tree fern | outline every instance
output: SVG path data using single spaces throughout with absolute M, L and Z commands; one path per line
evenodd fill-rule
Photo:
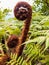
M 25 47 L 23 51 L 21 56 L 18 57 L 17 54 L 8 53 L 9 52 L 7 48 L 6 43 L 4 44 L 0 43 L 0 52 L 1 50 L 0 56 L 1 58 L 4 54 L 5 51 L 8 55 L 9 54 L 10 58 L 10 60 L 8 61 L 6 61 L 6 65 L 36 65 L 40 64 L 43 65 L 41 64 L 48 65 L 49 65 L 49 16 L 45 16 L 40 13 L 36 12 L 38 13 L 34 12 L 36 13 L 33 13 L 32 21 L 28 35 L 28 37 L 26 41 L 27 42 L 22 43 L 25 44 Z M 20 32 L 20 29 L 21 31 L 23 24 L 22 26 L 23 23 L 22 22 L 18 22 L 18 20 L 15 20 L 15 18 L 10 19 L 6 20 L 3 21 L 3 18 L 1 18 L 0 21 L 2 20 L 2 22 L 0 22 L 0 40 L 1 40 L 3 35 L 5 35 L 6 40 L 4 41 L 6 41 L 8 36 L 11 34 L 15 34 L 15 32 L 17 32 L 16 35 L 18 34 L 19 36 Z M 9 23 L 10 21 L 10 25 Z

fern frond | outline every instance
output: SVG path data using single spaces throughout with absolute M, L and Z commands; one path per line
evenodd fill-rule
M 13 65 L 27 65 L 27 62 L 22 58 L 24 57 L 20 56 L 18 58 L 17 54 L 12 54 L 11 52 L 11 57 L 10 55 L 11 59 L 8 63 L 7 61 L 7 65 L 10 65 L 8 64 Z

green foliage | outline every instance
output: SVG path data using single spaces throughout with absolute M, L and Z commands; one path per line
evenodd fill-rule
M 34 0 L 33 7 L 32 7 L 34 11 L 39 11 L 47 15 L 49 15 L 49 0 Z
M 4 21 L 6 16 L 7 14 L 8 16 L 8 13 L 12 10 L 6 9 L 3 10 L 3 12 L 0 8 L 0 22 Z
M 43 15 L 43 13 L 38 12 L 34 12 L 32 15 L 32 19 L 30 29 L 28 33 L 28 36 L 27 41 L 22 44 L 22 45 L 25 44 L 25 47 L 23 51 L 21 56 L 19 57 L 18 58 L 17 54 L 12 54 L 11 52 L 10 56 L 11 60 L 6 62 L 7 64 L 8 65 L 36 65 L 40 64 L 43 65 L 41 64 L 48 65 L 49 65 L 49 16 Z M 0 52 L 0 56 L 5 53 L 4 52 L 4 51 L 8 53 L 8 46 L 7 48 L 6 43 L 4 44 L 6 45 L 2 44 L 1 40 L 2 42 L 2 37 L 4 37 L 5 38 L 5 42 L 6 42 L 6 39 L 7 39 L 9 35 L 14 34 L 19 36 L 21 32 L 23 26 L 23 22 L 22 21 L 18 21 L 18 20 L 14 18 L 10 18 L 6 19 L 6 17 L 9 13 L 8 14 L 8 10 L 4 9 L 6 10 L 2 11 L 1 10 L 0 17 L 0 43 L 1 41 L 0 45 L 0 49 L 2 53 L 2 54 Z M 40 3 L 39 1 L 38 4 Z M 4 12 L 5 14 L 2 13 Z

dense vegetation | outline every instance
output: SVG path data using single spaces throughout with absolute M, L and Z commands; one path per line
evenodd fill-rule
M 10 54 L 11 58 L 11 60 L 6 62 L 7 65 L 49 65 L 49 0 L 35 0 L 33 5 L 32 8 L 32 12 L 33 10 L 32 15 L 32 19 L 30 29 L 28 34 L 28 38 L 27 38 L 26 42 L 22 43 L 25 44 L 25 47 L 23 51 L 21 56 L 19 57 L 18 58 L 16 54 L 11 54 L 13 53 Z M 1 9 L 0 12 L 0 50 L 2 51 L 2 55 L 0 52 L 0 57 L 4 55 L 3 51 L 6 52 L 8 51 L 8 49 L 6 45 L 7 38 L 8 38 L 10 34 L 20 35 L 21 33 L 22 28 L 23 26 L 23 22 L 21 21 L 16 20 L 18 19 L 12 18 L 10 17 L 10 13 L 8 12 L 12 12 L 8 9 L 4 9 L 3 12 Z M 5 40 L 5 44 L 2 43 L 3 38 Z

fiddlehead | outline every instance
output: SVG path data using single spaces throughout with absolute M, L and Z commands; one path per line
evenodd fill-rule
M 29 29 L 30 24 L 32 15 L 32 9 L 30 5 L 28 3 L 24 2 L 20 2 L 18 3 L 17 3 L 14 9 L 14 13 L 15 17 L 19 20 L 23 20 L 21 21 L 25 20 L 24 25 L 24 29 L 23 27 L 22 32 L 20 36 L 20 37 L 17 38 L 17 36 L 11 36 L 8 40 L 7 44 L 9 48 L 15 48 L 11 50 L 13 51 L 11 52 L 17 53 L 19 57 L 19 54 L 20 56 L 23 50 L 24 46 L 25 45 L 21 46 L 21 45 L 24 41 L 25 43 L 25 39 L 26 40 Z M 11 45 L 11 46 L 10 47 L 10 45 Z
M 12 48 L 16 46 L 19 41 L 19 38 L 16 36 L 15 35 L 11 35 L 8 39 L 8 43 L 7 44 L 9 48 Z

